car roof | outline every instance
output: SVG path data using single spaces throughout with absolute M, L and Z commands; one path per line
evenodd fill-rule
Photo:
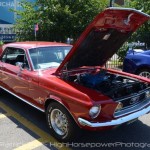
M 5 43 L 4 47 L 16 47 L 20 48 L 29 49 L 38 47 L 42 47 L 55 46 L 71 46 L 71 45 L 63 43 L 56 42 L 52 42 L 38 41 L 26 41 L 24 42 L 17 42 L 6 44 Z

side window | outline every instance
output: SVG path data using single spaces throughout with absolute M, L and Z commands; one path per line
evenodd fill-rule
M 4 54 L 3 53 L 2 60 L 0 61 L 13 65 L 15 65 L 16 67 L 17 63 L 22 63 L 22 67 L 28 69 L 29 69 L 29 67 L 28 62 L 26 58 L 25 51 L 22 49 L 16 48 L 12 48 L 8 47 L 7 49 L 6 47 Z

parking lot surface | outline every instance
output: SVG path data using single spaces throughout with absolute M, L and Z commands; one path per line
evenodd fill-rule
M 118 148 L 119 150 L 130 149 L 134 150 L 138 149 L 149 150 L 150 148 L 150 113 L 142 117 L 137 121 L 129 125 L 124 125 L 118 128 L 112 130 L 101 132 L 90 132 L 88 131 L 84 132 L 83 136 L 74 141 L 70 143 L 65 143 L 63 144 L 59 142 L 54 138 L 51 135 L 46 124 L 45 114 L 41 112 L 22 102 L 13 96 L 1 90 L 0 99 L 0 150 L 29 150 L 33 149 L 38 150 L 49 150 L 47 149 L 56 150 L 67 150 L 71 149 L 75 150 L 90 149 L 102 149 L 112 150 Z

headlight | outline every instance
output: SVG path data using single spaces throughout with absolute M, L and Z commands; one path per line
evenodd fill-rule
M 145 93 L 145 97 L 148 98 L 150 98 L 150 91 L 146 91 Z
M 89 114 L 92 119 L 96 118 L 100 113 L 101 109 L 101 106 L 94 106 L 89 110 Z
M 115 112 L 116 112 L 122 109 L 123 108 L 123 104 L 120 102 L 119 102 L 115 110 Z

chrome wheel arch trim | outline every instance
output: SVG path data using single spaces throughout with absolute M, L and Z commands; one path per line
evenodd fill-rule
M 41 111 L 41 112 L 45 112 L 45 110 L 38 107 L 34 105 L 26 100 L 22 98 L 10 91 L 5 88 L 4 89 L 1 85 L 0 88 L 4 90 L 17 98 L 24 102 L 37 109 Z
M 67 111 L 71 116 L 77 125 L 79 126 L 80 124 L 75 118 L 67 107 L 60 101 L 53 98 L 49 98 L 51 99 L 47 99 L 45 102 L 45 104 L 47 100 L 48 101 L 53 102 L 51 101 L 57 102 L 67 110 Z M 46 110 L 45 111 L 46 113 Z

